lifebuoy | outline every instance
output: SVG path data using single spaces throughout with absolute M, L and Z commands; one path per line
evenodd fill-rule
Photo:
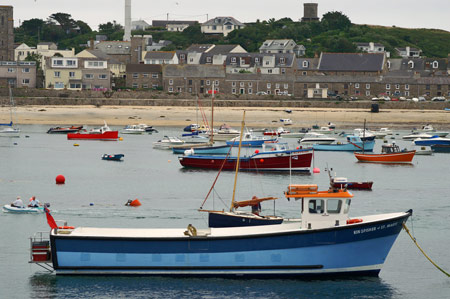
M 363 220 L 361 219 L 356 218 L 354 219 L 348 219 L 346 223 L 349 224 L 353 224 L 363 222 Z

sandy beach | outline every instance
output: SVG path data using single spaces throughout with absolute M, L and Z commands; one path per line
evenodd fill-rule
M 227 123 L 235 127 L 240 127 L 244 109 L 247 115 L 245 120 L 247 127 L 273 128 L 281 125 L 280 119 L 285 118 L 291 119 L 293 123 L 292 127 L 310 127 L 315 124 L 323 126 L 330 122 L 334 123 L 339 128 L 361 127 L 365 119 L 369 128 L 387 127 L 408 129 L 414 127 L 419 127 L 425 124 L 432 124 L 435 128 L 446 129 L 450 127 L 450 113 L 442 110 L 403 110 L 395 109 L 387 110 L 383 109 L 378 113 L 370 113 L 368 109 L 341 109 L 315 108 L 292 108 L 292 113 L 286 113 L 285 108 L 271 107 L 233 107 L 223 108 L 219 107 L 214 109 L 214 126 L 216 127 L 223 123 Z M 47 124 L 52 126 L 63 125 L 82 125 L 95 126 L 103 124 L 103 119 L 110 125 L 124 126 L 130 124 L 144 123 L 154 126 L 185 126 L 192 123 L 202 124 L 202 113 L 194 107 L 156 106 L 103 106 L 99 107 L 91 106 L 23 106 L 16 108 L 14 115 L 15 122 L 19 124 Z M 10 119 L 10 112 L 8 107 L 0 107 L 0 123 L 7 123 Z M 203 109 L 203 113 L 211 123 L 211 107 Z

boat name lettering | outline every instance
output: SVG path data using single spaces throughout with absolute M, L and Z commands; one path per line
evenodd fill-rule
M 382 230 L 384 229 L 393 227 L 398 225 L 397 221 L 396 222 L 385 225 L 385 224 L 377 226 L 366 228 L 362 229 L 354 230 L 354 235 L 359 234 L 371 232 L 378 230 Z

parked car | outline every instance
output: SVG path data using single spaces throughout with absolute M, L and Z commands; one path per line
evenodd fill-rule
M 261 91 L 260 91 L 255 94 L 257 95 L 267 95 L 267 92 Z
M 422 102 L 426 101 L 426 98 L 422 96 L 419 96 L 418 99 L 418 101 Z
M 399 98 L 395 97 L 391 98 L 391 101 L 399 101 Z
M 332 92 L 328 92 L 328 98 L 330 99 L 341 100 L 342 98 L 340 95 Z
M 391 101 L 391 98 L 389 96 L 385 95 L 382 95 L 378 97 L 380 98 L 378 99 L 386 101 Z
M 436 96 L 438 97 L 434 97 L 430 100 L 433 101 L 446 101 L 445 97 L 441 96 Z
M 370 100 L 374 101 L 378 101 L 381 100 L 377 97 L 374 97 Z
M 406 101 L 407 100 L 406 97 L 401 97 L 403 96 L 399 97 L 399 100 L 402 101 Z
M 417 98 L 412 98 L 411 100 L 414 102 L 419 102 L 419 99 Z

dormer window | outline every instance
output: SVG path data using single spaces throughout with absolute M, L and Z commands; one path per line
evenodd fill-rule
M 236 63 L 236 57 L 231 57 L 231 61 L 232 63 Z
M 259 63 L 259 61 L 260 61 L 258 57 L 255 57 L 255 63 Z
M 285 58 L 281 57 L 283 58 L 280 58 L 280 64 L 284 64 L 285 62 Z
M 438 62 L 437 61 L 433 61 L 432 63 L 432 67 L 433 69 L 437 69 L 438 67 Z
M 305 61 L 302 62 L 302 67 L 307 68 L 309 64 L 309 62 L 305 60 Z
M 206 61 L 207 63 L 211 63 L 211 57 L 206 57 Z
M 414 69 L 414 63 L 411 59 L 408 63 L 408 67 L 412 69 L 413 67 Z
M 391 63 L 388 59 L 387 64 L 387 68 L 390 69 L 391 67 Z

